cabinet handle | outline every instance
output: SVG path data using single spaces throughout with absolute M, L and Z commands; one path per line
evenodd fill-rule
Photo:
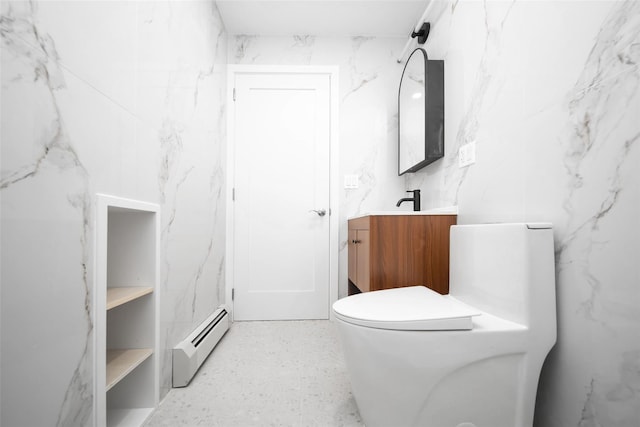
M 353 242 L 352 243 L 356 244 L 361 243 L 363 242 L 361 240 L 357 240 L 355 239 L 351 241 Z

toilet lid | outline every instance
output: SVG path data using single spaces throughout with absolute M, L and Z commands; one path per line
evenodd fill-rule
M 335 302 L 333 306 L 333 310 L 336 317 L 346 322 L 358 325 L 381 329 L 404 330 L 469 330 L 473 328 L 472 317 L 482 314 L 479 310 L 467 305 L 448 295 L 442 295 L 423 286 L 415 286 L 362 293 L 344 298 Z

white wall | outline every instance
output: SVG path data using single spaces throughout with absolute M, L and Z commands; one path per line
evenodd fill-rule
M 551 221 L 555 227 L 558 310 L 558 343 L 545 364 L 539 392 L 535 425 L 542 427 L 591 426 L 640 426 L 640 48 L 640 2 L 631 1 L 520 1 L 442 2 L 433 9 L 431 34 L 425 47 L 432 58 L 445 60 L 446 97 L 445 124 L 445 158 L 407 178 L 406 187 L 421 187 L 425 207 L 459 205 L 459 223 L 514 221 Z M 457 148 L 470 141 L 477 141 L 477 163 L 461 170 L 457 164 Z
M 1 425 L 90 425 L 92 421 L 93 353 L 93 247 L 95 193 L 99 192 L 161 204 L 162 226 L 161 329 L 162 396 L 171 385 L 170 350 L 224 300 L 224 172 L 226 35 L 214 2 L 90 1 L 2 2 L 1 179 L 0 183 L 2 288 L 1 315 L 2 354 L 1 367 Z

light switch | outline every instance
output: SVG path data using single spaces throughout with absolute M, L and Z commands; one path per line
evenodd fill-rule
M 465 167 L 472 164 L 476 162 L 476 142 L 472 141 L 460 147 L 458 155 L 459 163 L 459 168 Z
M 357 189 L 359 186 L 359 176 L 357 175 L 351 174 L 349 175 L 345 175 L 344 178 L 344 188 L 347 189 Z

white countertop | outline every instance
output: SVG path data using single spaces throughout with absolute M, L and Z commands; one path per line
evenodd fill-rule
M 448 207 L 438 208 L 420 211 L 403 211 L 399 210 L 389 211 L 375 211 L 369 212 L 352 217 L 347 219 L 354 219 L 369 216 L 376 216 L 399 215 L 458 215 L 458 206 L 450 206 Z

